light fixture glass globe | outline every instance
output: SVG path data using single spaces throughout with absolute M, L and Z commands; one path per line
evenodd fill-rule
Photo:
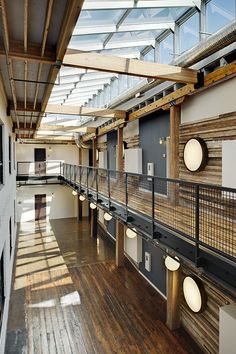
M 90 204 L 90 208 L 93 209 L 93 210 L 97 208 L 96 204 L 95 204 L 91 202 Z
M 80 195 L 79 198 L 80 201 L 84 201 L 86 198 L 82 195 Z
M 104 218 L 106 221 L 110 221 L 112 219 L 112 215 L 110 213 L 106 212 L 104 214 Z
M 172 271 L 176 271 L 178 270 L 180 266 L 179 259 L 177 256 L 173 258 L 167 255 L 167 257 L 165 259 L 165 265 L 168 270 Z
M 72 193 L 73 196 L 76 196 L 78 194 L 76 190 L 73 190 Z
M 133 239 L 131 238 L 135 238 L 137 236 L 136 229 L 134 228 L 130 229 L 132 228 L 127 228 L 126 233 L 127 237 Z
M 202 295 L 199 287 L 197 283 L 193 277 L 187 276 L 186 276 L 183 282 L 183 291 L 185 300 L 190 309 L 194 312 L 197 313 L 201 311 L 203 302 L 202 299 Z

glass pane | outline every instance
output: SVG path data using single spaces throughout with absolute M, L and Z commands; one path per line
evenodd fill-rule
M 199 42 L 199 13 L 196 13 L 189 19 L 180 26 L 180 53 L 182 53 L 187 50 L 191 48 L 196 44 Z
M 130 23 L 135 24 L 135 23 L 139 23 L 139 21 L 143 21 L 140 23 L 146 23 L 144 22 L 153 23 L 158 21 L 158 23 L 165 22 L 171 22 L 176 20 L 184 13 L 188 10 L 188 7 L 182 7 L 180 8 L 161 8 L 139 9 L 135 9 L 131 11 L 131 12 L 124 22 L 124 24 Z
M 235 19 L 235 0 L 211 0 L 207 5 L 206 10 L 207 32 L 211 33 L 211 34 L 216 32 L 218 30 L 226 25 L 234 19 Z
M 154 62 L 154 53 L 155 53 L 154 49 L 152 49 L 145 55 L 144 56 L 144 61 L 153 62 Z
M 173 34 L 170 34 L 170 35 L 160 42 L 159 51 L 159 62 L 164 64 L 168 64 L 169 63 L 174 59 L 173 50 L 173 46 L 174 38 Z
M 81 11 L 79 18 L 77 22 L 76 27 L 79 26 L 89 26 L 105 24 L 106 25 L 112 24 L 116 24 L 121 17 L 124 13 L 124 10 L 102 10 L 104 11 L 96 10 L 98 11 L 95 10 L 91 11 Z

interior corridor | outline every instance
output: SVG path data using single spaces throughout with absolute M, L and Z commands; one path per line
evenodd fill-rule
M 18 242 L 11 298 L 6 348 L 5 354 L 46 354 L 61 353 L 66 354 L 91 353 L 164 353 L 202 353 L 183 329 L 172 332 L 165 326 L 166 305 L 162 298 L 142 277 L 127 260 L 124 268 L 117 269 L 114 262 L 115 252 L 114 244 L 109 239 L 99 236 L 96 240 L 90 237 L 89 223 L 85 220 L 79 223 L 74 219 L 61 219 L 48 222 L 22 223 L 19 228 L 18 235 Z

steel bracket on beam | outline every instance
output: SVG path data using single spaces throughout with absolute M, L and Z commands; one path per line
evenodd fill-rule
M 55 65 L 54 65 L 57 69 L 61 69 L 62 63 L 62 61 L 60 60 L 56 60 Z
M 196 84 L 194 86 L 195 89 L 198 89 L 204 86 L 204 73 L 203 71 L 199 71 L 197 74 L 197 78 L 198 80 Z

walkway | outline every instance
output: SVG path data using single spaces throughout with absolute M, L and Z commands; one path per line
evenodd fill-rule
M 87 221 L 78 224 L 75 219 L 65 219 L 37 223 L 25 223 L 20 226 L 17 254 L 15 275 L 11 300 L 7 339 L 6 354 L 91 354 L 130 353 L 150 354 L 202 353 L 183 330 L 171 333 L 165 325 L 165 302 L 128 262 L 124 268 L 117 270 L 114 261 L 114 245 L 108 240 L 100 237 L 96 240 L 89 238 L 89 225 Z

